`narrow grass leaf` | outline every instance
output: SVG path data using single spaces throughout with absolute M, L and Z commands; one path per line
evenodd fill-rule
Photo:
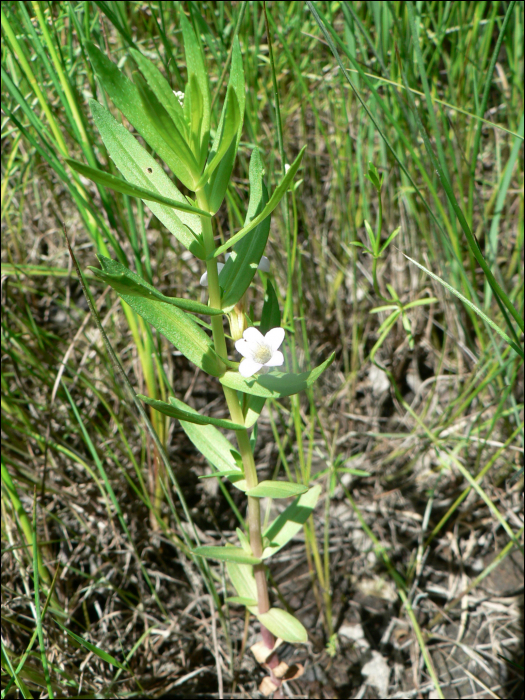
M 119 662 L 111 655 L 83 638 L 75 633 L 69 630 L 55 619 L 55 623 L 73 639 L 83 647 L 91 652 L 105 662 L 110 664 L 115 667 L 124 670 L 129 670 Z
M 503 330 L 472 302 L 465 297 L 453 287 L 442 279 L 430 271 L 422 265 L 411 258 L 404 254 L 405 258 L 418 267 L 438 282 L 470 308 L 503 338 L 523 359 L 524 355 L 523 349 L 512 340 Z

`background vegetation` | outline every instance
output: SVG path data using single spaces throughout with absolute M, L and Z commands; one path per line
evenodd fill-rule
M 271 562 L 272 597 L 295 612 L 310 631 L 310 644 L 285 650 L 285 658 L 305 664 L 305 674 L 287 688 L 296 697 L 521 697 L 523 659 L 522 550 L 523 362 L 489 320 L 519 346 L 523 291 L 523 4 L 511 2 L 270 2 L 267 6 L 280 110 L 276 103 L 263 3 L 251 2 L 5 2 L 2 8 L 2 686 L 9 697 L 256 697 L 260 671 L 247 650 L 258 630 L 223 599 L 229 594 L 221 566 L 201 567 L 188 553 L 188 545 L 230 541 L 243 517 L 228 486 L 197 478 L 210 470 L 176 423 L 152 411 L 151 420 L 170 456 L 173 474 L 164 474 L 148 433 L 127 396 L 91 317 L 65 243 L 64 226 L 82 270 L 96 263 L 97 252 L 122 260 L 168 294 L 203 299 L 200 264 L 167 233 L 141 202 L 98 188 L 67 167 L 66 156 L 114 172 L 86 105 L 92 95 L 107 105 L 83 46 L 89 37 L 125 70 L 134 70 L 127 48 L 133 43 L 162 69 L 176 91 L 183 89 L 185 75 L 178 16 L 185 11 L 203 40 L 219 113 L 232 38 L 238 30 L 248 88 L 244 132 L 232 186 L 218 218 L 217 234 L 223 241 L 243 224 L 246 209 L 249 153 L 256 144 L 262 151 L 269 185 L 307 143 L 297 188 L 273 217 L 268 250 L 288 338 L 285 354 L 289 368 L 310 368 L 336 351 L 336 360 L 311 392 L 267 405 L 260 422 L 256 455 L 260 477 L 282 473 L 303 482 L 323 484 L 323 502 L 291 548 Z M 218 384 L 197 371 L 91 275 L 85 274 L 106 332 L 135 390 L 161 399 L 173 394 L 218 417 L 226 416 Z M 355 243 L 369 245 L 365 221 L 386 240 L 397 227 L 401 230 L 377 261 Z M 384 178 L 381 198 L 367 175 L 371 161 Z M 460 293 L 464 301 L 404 257 L 409 256 Z M 504 294 L 495 295 L 480 261 L 481 254 Z M 252 314 L 259 319 L 263 290 L 259 281 Z

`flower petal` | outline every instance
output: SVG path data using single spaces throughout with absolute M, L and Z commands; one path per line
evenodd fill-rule
M 280 327 L 276 327 L 268 331 L 265 336 L 265 340 L 266 344 L 270 346 L 275 353 L 282 343 L 284 339 L 285 335 L 284 329 Z
M 208 279 L 207 272 L 206 272 L 201 276 L 200 281 L 200 285 L 206 287 L 208 286 Z
M 280 366 L 284 364 L 284 358 L 283 353 L 279 351 L 275 351 L 273 355 L 270 360 L 265 363 L 265 366 L 268 367 Z
M 245 339 L 240 339 L 235 342 L 235 348 L 243 357 L 253 359 L 253 355 L 254 349 Z
M 247 358 L 241 362 L 239 368 L 239 372 L 243 377 L 248 378 L 252 376 L 261 369 L 262 365 L 256 362 L 249 358 Z
M 265 338 L 257 328 L 253 327 L 249 327 L 243 332 L 243 337 L 246 341 L 252 345 L 265 345 Z

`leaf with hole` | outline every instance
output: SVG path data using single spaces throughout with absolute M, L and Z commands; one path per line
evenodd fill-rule
M 187 203 L 187 200 L 168 177 L 162 168 L 150 154 L 145 150 L 125 127 L 119 124 L 107 110 L 95 100 L 91 100 L 90 105 L 94 120 L 109 153 L 116 166 L 128 182 L 173 200 Z M 155 215 L 177 239 L 197 257 L 204 260 L 205 254 L 201 239 L 202 224 L 198 214 L 181 211 L 177 214 L 168 206 L 151 201 L 146 203 Z
M 88 41 L 86 47 L 94 70 L 108 94 L 117 108 L 123 113 L 130 123 L 180 180 L 186 186 L 191 189 L 194 183 L 194 175 L 182 157 L 170 147 L 166 141 L 157 121 L 152 121 L 151 117 L 144 108 L 139 90 L 118 68 L 113 62 L 92 43 Z

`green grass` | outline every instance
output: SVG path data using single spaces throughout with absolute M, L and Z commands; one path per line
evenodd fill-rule
M 111 107 L 94 76 L 84 45 L 88 38 L 124 66 L 132 43 L 157 63 L 177 91 L 185 82 L 178 14 L 183 9 L 200 32 L 212 78 L 215 125 L 222 105 L 232 38 L 238 30 L 247 84 L 245 125 L 233 181 L 217 220 L 221 244 L 242 227 L 246 210 L 249 154 L 255 145 L 262 149 L 267 183 L 274 188 L 305 143 L 306 150 L 293 192 L 274 213 L 267 251 L 287 333 L 286 363 L 294 372 L 312 368 L 335 351 L 337 359 L 315 387 L 288 400 L 270 401 L 259 425 L 256 454 L 261 479 L 281 474 L 305 484 L 322 483 L 323 499 L 290 554 L 271 565 L 271 592 L 307 624 L 316 655 L 301 647 L 296 658 L 322 668 L 327 691 L 346 698 L 359 690 L 363 662 L 340 631 L 358 619 L 373 647 L 399 669 L 390 681 L 390 693 L 434 690 L 442 698 L 454 686 L 461 697 L 488 684 L 499 697 L 519 697 L 520 630 L 511 592 L 520 588 L 507 567 L 522 556 L 523 365 L 522 361 L 523 263 L 523 5 L 519 3 L 273 2 L 263 3 L 9 3 L 2 15 L 2 358 L 2 500 L 3 602 L 2 686 L 23 696 L 152 696 L 169 692 L 255 691 L 259 670 L 243 651 L 253 630 L 224 599 L 230 594 L 222 568 L 190 557 L 189 548 L 229 538 L 243 519 L 236 493 L 221 481 L 216 489 L 196 480 L 207 469 L 174 420 L 133 404 L 133 392 L 165 401 L 171 393 L 223 419 L 220 391 L 89 273 L 84 275 L 110 346 L 105 345 L 87 306 L 65 243 L 64 225 L 82 272 L 101 254 L 120 260 L 169 295 L 203 300 L 198 282 L 204 269 L 161 227 L 141 201 L 94 186 L 66 164 L 68 157 L 116 175 L 86 105 L 90 96 Z M 356 243 L 370 246 L 365 220 L 381 245 L 398 226 L 400 232 L 377 260 Z M 368 177 L 370 161 L 384 178 L 381 196 Z M 320 691 L 301 678 L 292 685 L 297 695 Z M 263 286 L 257 282 L 253 313 L 259 319 Z M 439 654 L 450 654 L 457 670 L 450 676 Z M 499 618 L 481 603 L 498 598 Z M 476 619 L 493 634 L 486 647 Z M 379 617 L 369 612 L 371 601 L 386 606 Z M 415 652 L 393 639 L 413 640 Z M 125 376 L 114 369 L 113 350 Z

